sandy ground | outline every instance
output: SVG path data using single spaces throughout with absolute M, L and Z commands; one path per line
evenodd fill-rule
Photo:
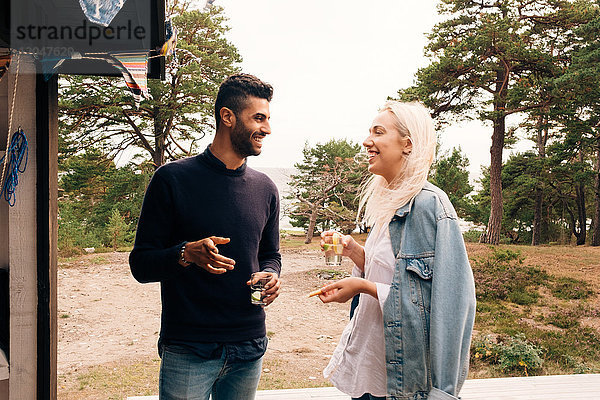
M 158 358 L 156 347 L 160 320 L 160 296 L 158 284 L 139 284 L 131 275 L 127 261 L 128 253 L 105 253 L 87 255 L 59 265 L 58 278 L 58 353 L 59 399 L 106 398 L 101 388 L 97 397 L 91 397 L 79 392 L 77 377 L 96 366 L 105 366 L 112 370 L 139 362 L 155 365 Z M 267 310 L 267 329 L 270 340 L 260 387 L 277 388 L 322 386 L 329 384 L 321 375 L 348 320 L 348 304 L 323 304 L 316 298 L 308 298 L 305 294 L 329 282 L 320 272 L 325 268 L 321 252 L 303 249 L 297 251 L 289 250 L 283 251 L 282 294 Z M 575 248 L 564 247 L 553 249 L 554 256 L 542 255 L 542 249 L 530 249 L 526 262 L 531 265 L 541 265 L 547 272 L 560 276 L 570 276 L 590 282 L 596 289 L 600 287 L 600 248 Z M 468 244 L 467 249 L 472 260 L 489 252 L 487 246 Z M 147 378 L 148 394 L 156 394 L 157 384 L 154 372 L 150 371 L 152 378 Z M 600 317 L 583 319 L 584 324 L 600 329 Z M 348 274 L 352 267 L 352 261 L 345 259 L 340 270 Z M 600 296 L 590 299 L 590 305 L 600 309 Z M 136 394 L 129 392 L 125 382 L 124 396 Z
M 105 253 L 87 255 L 70 262 L 60 263 L 58 274 L 58 375 L 73 375 L 97 365 L 132 362 L 157 358 L 156 346 L 160 321 L 160 299 L 159 284 L 140 284 L 131 275 L 127 261 L 128 253 Z M 289 370 L 293 379 L 309 386 L 326 384 L 321 372 L 328 360 L 348 319 L 348 305 L 332 304 L 324 305 L 315 297 L 307 299 L 307 293 L 325 284 L 327 280 L 320 277 L 319 270 L 324 268 L 321 252 L 302 251 L 283 251 L 282 293 L 276 301 L 267 308 L 267 329 L 270 340 L 263 379 L 269 379 L 269 373 L 274 375 L 280 370 Z M 352 264 L 350 260 L 344 260 L 341 270 L 350 272 Z

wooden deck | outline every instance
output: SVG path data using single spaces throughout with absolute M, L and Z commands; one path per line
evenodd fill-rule
M 565 375 L 530 377 L 504 378 L 467 380 L 460 394 L 462 400 L 570 400 L 574 399 L 581 400 L 600 400 L 600 374 L 587 374 L 583 375 Z M 255 400 L 349 400 L 350 397 L 331 387 L 326 388 L 294 389 L 259 391 Z M 158 395 L 148 397 L 129 397 L 128 400 L 158 400 Z

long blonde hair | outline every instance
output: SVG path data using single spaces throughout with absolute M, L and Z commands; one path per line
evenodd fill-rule
M 412 152 L 405 156 L 405 160 L 395 178 L 389 184 L 384 177 L 372 174 L 362 187 L 357 218 L 360 219 L 361 212 L 364 208 L 364 220 L 368 226 L 385 226 L 392 218 L 396 210 L 409 202 L 414 196 L 420 192 L 427 180 L 429 170 L 433 161 L 436 143 L 436 137 L 431 116 L 427 110 L 422 104 L 415 102 L 408 103 L 395 101 L 387 101 L 379 112 L 389 111 L 393 114 L 395 127 L 402 137 L 408 136 L 412 144 Z

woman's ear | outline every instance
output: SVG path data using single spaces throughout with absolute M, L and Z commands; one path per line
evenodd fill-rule
M 406 139 L 406 143 L 405 147 L 403 151 L 404 154 L 407 155 L 411 154 L 412 150 L 412 140 L 407 135 Z
M 221 123 L 222 123 L 229 128 L 232 128 L 235 124 L 236 119 L 235 115 L 232 110 L 226 107 L 222 107 L 219 111 L 221 119 Z

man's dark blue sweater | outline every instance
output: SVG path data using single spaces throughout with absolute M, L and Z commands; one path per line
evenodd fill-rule
M 223 343 L 240 342 L 264 337 L 266 333 L 264 309 L 250 303 L 250 290 L 246 284 L 252 272 L 265 270 L 279 274 L 281 267 L 281 257 L 279 251 L 279 200 L 276 186 L 266 175 L 247 167 L 245 163 L 237 170 L 230 170 L 207 149 L 203 154 L 166 164 L 156 171 L 147 189 L 138 226 L 134 247 L 130 256 L 130 267 L 135 278 L 141 282 L 161 282 L 162 311 L 160 341 L 176 343 L 216 342 Z M 183 268 L 178 262 L 181 248 L 186 241 L 199 240 L 211 236 L 218 236 L 232 239 L 228 244 L 218 246 L 220 254 L 235 260 L 235 268 L 223 274 L 212 274 L 193 264 Z

